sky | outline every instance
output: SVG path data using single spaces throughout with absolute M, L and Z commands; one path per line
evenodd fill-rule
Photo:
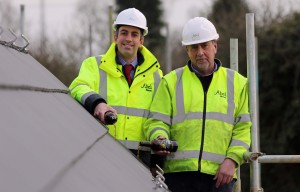
M 46 25 L 47 31 L 54 31 L 59 33 L 63 31 L 63 26 L 67 23 L 72 21 L 72 14 L 74 14 L 78 0 L 44 0 L 45 7 L 45 13 Z M 188 17 L 188 13 L 196 13 L 205 5 L 210 5 L 209 0 L 202 0 L 204 4 L 198 4 L 199 0 L 188 0 L 188 3 L 182 3 L 186 1 L 186 0 L 163 0 L 163 6 L 168 9 L 165 10 L 166 18 L 170 23 L 171 27 L 176 27 L 180 26 L 184 24 Z M 16 9 L 20 10 L 20 4 L 25 5 L 25 19 L 33 30 L 38 30 L 38 27 L 34 27 L 41 24 L 40 18 L 42 13 L 40 12 L 41 6 L 41 0 L 12 0 L 14 5 Z M 111 2 L 111 0 L 101 0 L 104 1 Z M 172 4 L 171 8 L 168 7 L 171 2 Z M 171 22 L 175 20 L 177 22 Z
M 199 0 L 162 0 L 162 2 L 165 14 L 163 19 L 168 22 L 170 29 L 181 29 L 187 21 L 189 19 L 195 16 L 199 16 L 199 10 L 206 16 L 205 14 L 209 13 L 211 6 L 211 0 L 201 0 L 201 4 Z M 45 5 L 45 29 L 47 37 L 49 38 L 57 36 L 64 32 L 64 27 L 73 21 L 77 17 L 74 17 L 76 7 L 78 0 L 43 0 Z M 11 0 L 16 10 L 20 13 L 20 6 L 22 3 L 25 7 L 25 20 L 24 35 L 28 34 L 33 36 L 40 33 L 41 18 L 41 14 L 40 10 L 41 6 L 41 0 Z M 300 10 L 300 0 L 272 0 L 273 6 L 275 1 L 281 4 L 285 4 L 288 2 L 293 5 L 293 8 Z M 259 8 L 264 2 L 270 0 L 247 0 L 248 4 L 255 9 Z M 100 0 L 109 4 L 113 0 Z

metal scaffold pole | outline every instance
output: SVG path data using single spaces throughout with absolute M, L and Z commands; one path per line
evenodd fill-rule
M 92 38 L 93 40 L 92 35 L 92 25 L 89 21 L 89 27 L 88 25 L 89 30 L 88 28 L 89 32 L 89 56 L 92 56 L 93 55 L 92 50 Z
M 24 34 L 24 24 L 25 16 L 24 18 L 25 12 L 24 14 L 25 10 L 25 6 L 26 5 L 22 4 L 20 6 L 20 33 L 23 34 Z
M 238 39 L 231 38 L 230 41 L 230 68 L 236 71 L 238 71 Z
M 247 55 L 247 74 L 249 82 L 249 92 L 250 112 L 252 121 L 251 138 L 251 149 L 253 153 L 259 153 L 260 149 L 259 148 L 259 141 L 258 134 L 259 136 L 258 120 L 257 89 L 257 68 L 255 63 L 256 59 L 255 52 L 255 46 L 254 23 L 254 13 L 246 13 L 246 33 Z M 251 162 L 250 171 L 251 192 L 255 192 L 264 191 L 261 187 L 261 170 L 259 162 L 256 160 Z
M 238 39 L 231 38 L 230 41 L 230 68 L 236 71 L 238 71 Z M 234 192 L 241 192 L 241 183 L 240 172 L 240 168 L 238 168 L 237 171 L 237 180 L 234 186 Z
M 171 62 L 172 58 L 172 46 L 169 44 L 171 44 L 170 39 L 171 41 L 170 35 L 170 31 L 169 24 L 167 24 L 165 25 L 166 29 L 166 49 L 165 47 L 166 51 L 166 71 L 167 73 L 171 71 L 172 69 L 172 60 Z
M 108 26 L 109 24 L 108 28 L 109 26 L 109 34 L 110 40 L 109 44 L 110 44 L 114 41 L 113 38 L 113 31 L 112 27 L 113 21 L 113 6 L 111 5 L 109 5 L 109 14 L 108 12 L 109 16 L 108 15 L 109 19 Z

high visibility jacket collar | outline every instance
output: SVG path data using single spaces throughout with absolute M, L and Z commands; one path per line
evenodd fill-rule
M 110 47 L 106 53 L 102 58 L 100 68 L 105 71 L 109 74 L 115 76 L 115 77 L 119 77 L 123 75 L 124 74 L 120 73 L 122 70 L 122 65 L 120 65 L 120 63 L 117 58 L 117 47 L 115 43 L 112 43 Z M 151 70 L 151 68 L 154 64 L 159 65 L 156 58 L 155 57 L 146 47 L 142 46 L 139 51 L 137 57 L 138 55 L 138 65 L 137 67 L 135 76 L 148 70 Z M 153 71 L 157 70 L 157 68 L 152 68 Z
M 144 61 L 144 58 L 140 51 L 138 51 L 137 54 L 137 65 L 141 65 Z M 119 57 L 122 55 L 118 54 L 117 55 L 119 56 L 116 56 L 116 60 L 115 58 L 117 64 L 123 65 L 122 64 L 122 62 L 121 62 Z M 115 48 L 116 54 L 118 50 L 117 47 L 117 45 Z
M 216 72 L 222 65 L 221 61 L 218 59 L 214 59 L 214 62 L 217 66 L 216 70 L 213 72 Z M 190 59 L 187 63 L 187 65 L 192 73 L 193 72 L 194 72 L 191 65 L 191 61 Z M 197 76 L 197 73 L 196 74 Z

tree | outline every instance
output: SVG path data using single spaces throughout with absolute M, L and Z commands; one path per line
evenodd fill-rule
M 186 65 L 188 60 L 189 60 L 188 54 L 187 54 L 185 46 L 182 46 L 182 31 L 177 30 L 172 32 L 174 33 L 170 34 L 172 38 L 171 44 L 168 46 L 171 46 L 172 50 L 172 61 L 173 59 L 172 66 L 172 70 L 182 67 Z
M 217 0 L 213 5 L 211 14 L 208 15 L 208 19 L 214 23 L 219 34 L 220 35 L 218 52 L 216 56 L 218 58 L 221 60 L 224 66 L 229 67 L 230 61 L 230 38 L 238 38 L 239 54 L 239 71 L 246 77 L 246 71 L 247 67 L 246 62 L 246 29 L 245 14 L 249 12 L 249 8 L 245 0 L 230 0 L 232 1 L 224 0 Z
M 66 65 L 63 61 L 64 61 L 63 55 L 58 53 L 51 53 L 50 51 L 54 49 L 55 48 L 49 48 L 51 49 L 46 51 L 47 54 L 40 54 L 40 52 L 31 52 L 31 55 L 48 70 L 59 79 L 62 83 L 68 87 L 75 77 L 77 76 L 78 72 L 77 68 L 75 64 L 70 64 Z
M 264 13 L 257 28 L 258 46 L 259 79 L 260 123 L 260 137 L 261 151 L 269 154 L 280 155 L 295 154 L 299 153 L 299 146 L 300 132 L 299 128 L 300 120 L 300 92 L 299 79 L 300 81 L 299 49 L 300 41 L 297 34 L 300 32 L 299 13 L 294 13 L 286 17 L 279 13 L 270 13 L 269 7 L 263 7 Z M 240 0 L 229 1 L 223 0 L 218 0 L 213 6 L 212 13 L 208 16 L 216 25 L 217 30 L 220 34 L 219 51 L 218 55 L 222 60 L 229 61 L 229 38 L 238 38 L 239 42 L 239 64 L 243 66 L 242 73 L 246 75 L 245 32 L 245 15 L 249 10 L 244 1 Z M 262 187 L 267 191 L 296 191 L 298 183 L 295 178 L 298 173 L 295 165 L 277 164 L 278 165 L 262 164 Z M 242 180 L 242 189 L 246 190 L 250 190 L 249 166 L 245 166 L 241 168 Z M 222 53 L 223 49 L 228 51 Z M 279 6 L 277 9 L 282 10 Z
M 274 20 L 267 26 L 262 29 L 258 35 L 258 42 L 260 53 L 258 56 L 259 62 L 259 73 L 261 128 L 261 146 L 262 151 L 268 154 L 287 155 L 295 155 L 299 153 L 300 128 L 299 130 L 300 120 L 300 67 L 299 63 L 300 57 L 300 41 L 299 37 L 300 29 L 300 13 L 291 13 L 291 14 L 278 20 Z M 297 191 L 299 184 L 296 178 L 299 170 L 295 169 L 295 165 L 288 165 L 264 165 L 266 169 L 262 173 L 264 178 L 269 178 L 262 180 L 264 187 L 268 191 Z
M 164 38 L 161 34 L 161 28 L 165 27 L 163 21 L 162 23 L 161 17 L 163 12 L 160 8 L 161 4 L 160 0 L 145 1 L 135 0 L 126 0 L 128 1 L 120 0 L 116 0 L 117 9 L 116 10 L 116 14 L 117 14 L 125 9 L 133 7 L 141 11 L 145 16 L 147 20 L 147 24 L 149 31 L 147 39 L 145 43 L 145 45 L 151 49 L 154 49 L 163 44 L 161 43 L 164 39 Z
M 78 68 L 83 59 L 89 56 L 102 54 L 108 49 L 110 42 L 109 32 L 109 28 L 111 28 L 111 24 L 109 22 L 109 15 L 108 2 L 106 1 L 89 0 L 85 1 L 78 1 L 77 9 L 74 15 L 75 21 L 73 24 L 67 27 L 68 34 L 60 39 L 62 47 L 60 48 L 65 54 L 68 63 L 77 63 Z
M 15 19 L 11 13 L 12 13 L 16 12 L 13 7 L 11 1 L 1 0 L 0 1 L 0 21 L 1 25 L 0 26 L 4 28 L 11 28 L 15 30 L 17 25 L 17 22 L 16 17 Z
M 110 41 L 109 34 L 109 29 L 111 26 L 108 21 L 108 2 L 100 2 L 96 0 L 88 0 L 86 1 L 78 1 L 77 10 L 74 15 L 75 20 L 76 22 L 66 26 L 66 32 L 60 38 L 47 41 L 47 45 L 42 53 L 39 49 L 32 50 L 31 53 L 33 56 L 67 86 L 69 86 L 73 79 L 77 76 L 79 68 L 83 60 L 84 59 L 92 55 L 98 55 L 104 53 L 109 46 Z M 89 50 L 91 46 L 92 50 Z

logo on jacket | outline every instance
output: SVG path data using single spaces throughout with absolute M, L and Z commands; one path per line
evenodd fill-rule
M 219 90 L 217 90 L 217 92 L 213 95 L 218 95 L 222 98 L 226 98 L 227 97 L 227 93 L 225 92 L 223 92 Z
M 147 91 L 152 92 L 152 88 L 151 84 L 147 84 L 145 82 L 141 88 L 143 88 Z

